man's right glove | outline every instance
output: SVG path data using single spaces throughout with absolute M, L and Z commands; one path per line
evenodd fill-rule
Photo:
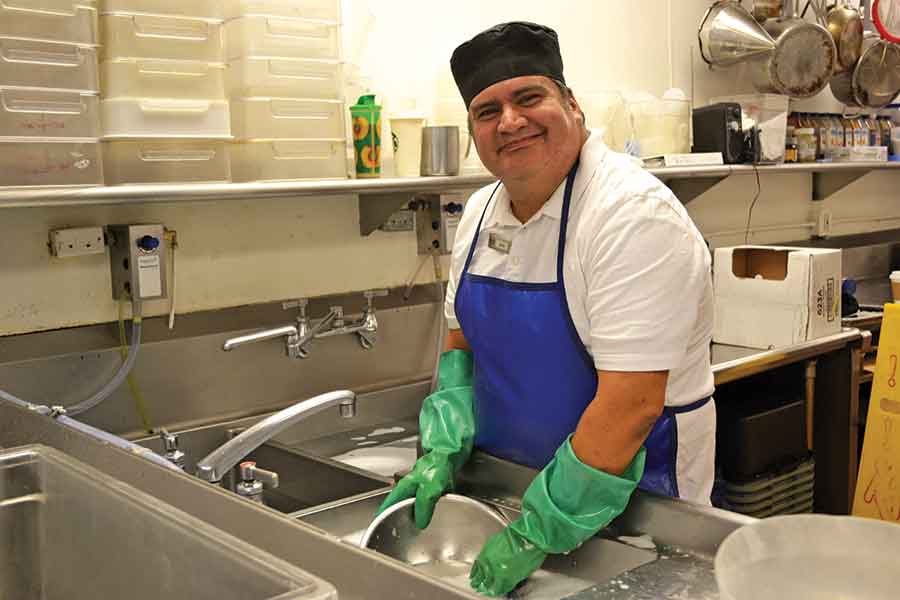
M 463 350 L 450 350 L 441 355 L 439 367 L 439 382 L 437 391 L 425 399 L 419 417 L 421 444 L 425 453 L 415 464 L 411 472 L 400 480 L 377 511 L 376 516 L 392 505 L 415 496 L 414 515 L 417 527 L 424 530 L 431 521 L 435 506 L 441 495 L 453 488 L 455 474 L 468 459 L 472 451 L 475 431 L 473 406 L 474 394 L 472 383 L 473 358 L 471 353 Z

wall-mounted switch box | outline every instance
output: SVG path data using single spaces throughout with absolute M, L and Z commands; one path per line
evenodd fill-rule
M 451 254 L 457 230 L 467 196 L 466 194 L 444 194 L 440 195 L 424 195 L 413 201 L 416 206 L 415 215 L 418 246 L 418 254 L 422 255 L 436 252 L 442 255 Z
M 73 228 L 54 230 L 50 232 L 50 246 L 51 254 L 59 258 L 66 258 L 105 253 L 104 235 L 102 227 L 91 227 Z
M 164 298 L 167 293 L 165 255 L 166 242 L 163 224 L 143 224 L 141 225 L 107 225 L 107 237 L 110 250 L 112 289 L 113 298 L 118 299 L 124 295 L 137 300 L 146 300 Z

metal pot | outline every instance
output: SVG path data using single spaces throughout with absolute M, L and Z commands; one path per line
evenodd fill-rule
M 863 22 L 860 13 L 855 9 L 845 4 L 838 4 L 831 8 L 825 17 L 825 25 L 832 36 L 837 48 L 837 57 L 835 68 L 836 72 L 845 72 L 853 69 L 862 54 L 863 30 Z
M 769 20 L 762 26 L 775 40 L 776 47 L 770 55 L 752 58 L 749 62 L 751 81 L 757 90 L 764 93 L 775 93 L 797 98 L 805 98 L 815 95 L 827 86 L 833 72 L 837 51 L 835 43 L 829 31 L 820 25 L 791 17 Z
M 375 517 L 361 538 L 360 547 L 371 549 L 414 566 L 423 571 L 446 576 L 467 573 L 478 554 L 490 536 L 503 530 L 508 522 L 498 511 L 476 500 L 456 494 L 446 494 L 437 502 L 431 523 L 427 529 L 419 530 L 415 524 L 413 510 L 414 498 L 406 499 L 393 505 Z

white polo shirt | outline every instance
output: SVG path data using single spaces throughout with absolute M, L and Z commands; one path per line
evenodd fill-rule
M 573 187 L 564 260 L 564 281 L 569 311 L 577 331 L 598 370 L 621 371 L 669 371 L 666 405 L 685 405 L 712 394 L 714 387 L 709 351 L 713 322 L 713 300 L 709 250 L 685 209 L 669 189 L 628 156 L 612 152 L 602 143 L 600 133 L 593 130 L 581 153 L 580 166 Z M 524 225 L 513 215 L 506 188 L 500 185 L 486 213 L 469 272 L 515 282 L 543 283 L 556 281 L 557 248 L 565 184 L 564 180 L 544 206 Z M 445 308 L 450 329 L 459 329 L 454 307 L 455 295 L 477 224 L 497 184 L 491 184 L 473 194 L 467 204 L 455 238 Z M 487 246 L 491 232 L 512 243 L 508 254 Z

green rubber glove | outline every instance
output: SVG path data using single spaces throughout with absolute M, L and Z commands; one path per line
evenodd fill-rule
M 522 503 L 522 514 L 503 531 L 491 537 L 480 552 L 470 572 L 470 583 L 475 590 L 488 596 L 499 596 L 507 593 L 541 566 L 547 554 L 558 554 L 572 551 L 607 525 L 624 510 L 644 471 L 645 451 L 642 447 L 622 475 L 615 476 L 593 468 L 581 462 L 571 448 L 571 435 L 557 451 L 555 457 L 537 476 L 525 492 Z
M 473 407 L 474 394 L 472 386 L 473 357 L 469 351 L 452 350 L 443 353 L 440 360 L 438 390 L 425 399 L 419 417 L 421 442 L 425 454 L 417 460 L 411 472 L 400 480 L 379 508 L 376 516 L 392 505 L 408 498 L 415 497 L 414 516 L 417 527 L 424 530 L 431 521 L 435 506 L 441 495 L 453 488 L 454 475 L 471 455 L 475 431 Z

